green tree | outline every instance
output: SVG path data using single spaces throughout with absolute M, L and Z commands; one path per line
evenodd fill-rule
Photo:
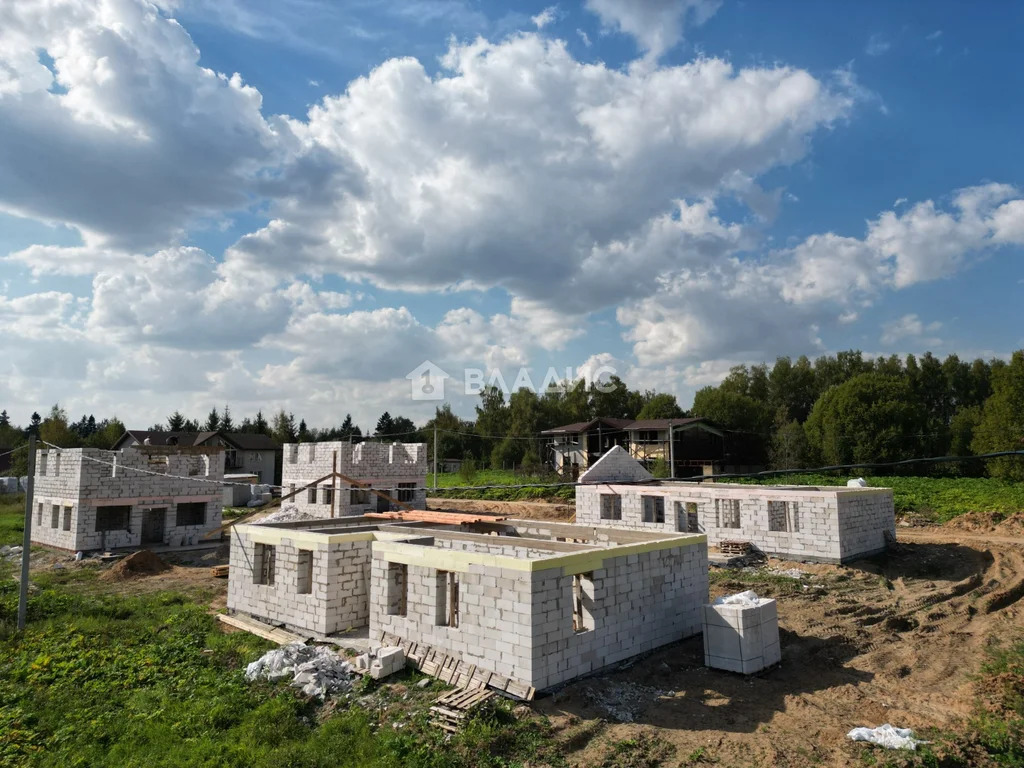
M 675 395 L 667 393 L 656 393 L 652 392 L 636 415 L 635 419 L 664 419 L 681 418 L 685 416 L 685 412 L 679 406 Z
M 388 411 L 385 411 L 379 418 L 376 425 L 374 434 L 378 436 L 389 435 L 394 432 L 394 421 Z
M 770 464 L 773 469 L 796 469 L 806 467 L 808 463 L 808 442 L 803 426 L 795 419 L 779 427 L 775 432 L 772 438 L 769 451 Z
M 293 413 L 287 413 L 282 409 L 273 417 L 273 424 L 271 428 L 271 436 L 280 443 L 287 443 L 296 442 L 297 436 L 297 430 Z
M 522 442 L 509 438 L 505 438 L 494 445 L 490 457 L 490 464 L 492 469 L 509 469 L 514 468 L 520 462 L 523 455 L 523 446 Z
M 619 376 L 611 375 L 607 381 L 600 383 L 596 381 L 592 382 L 588 392 L 590 413 L 596 417 L 618 418 L 627 419 L 636 418 L 637 413 L 643 405 L 643 396 L 638 392 L 629 389 Z
M 10 421 L 6 410 L 2 410 L 0 413 L 0 428 L 6 427 L 10 427 Z
M 215 406 L 214 406 L 208 415 L 204 427 L 204 431 L 213 432 L 220 429 L 221 421 L 220 416 Z
M 771 421 L 771 414 L 766 404 L 751 397 L 728 389 L 706 387 L 696 392 L 692 409 L 693 416 L 706 418 L 724 428 L 762 434 L 768 431 Z
M 893 461 L 916 456 L 919 445 L 919 435 L 926 417 L 924 408 L 915 399 L 908 381 L 873 373 L 863 373 L 831 388 L 818 399 L 804 427 L 814 459 L 829 464 Z
M 1013 450 L 1024 450 L 1024 349 L 1014 352 L 1008 366 L 994 366 L 991 382 L 992 393 L 984 403 L 980 421 L 975 428 L 971 446 L 976 454 Z M 1024 457 L 1004 457 L 988 461 L 988 471 L 992 476 L 1019 482 L 1024 479 Z
M 186 418 L 180 411 L 176 410 L 168 417 L 167 426 L 168 431 L 175 432 L 184 431 Z
M 510 419 L 510 414 L 502 392 L 497 386 L 489 385 L 480 392 L 480 403 L 475 407 L 476 413 L 476 422 L 475 426 L 477 433 L 483 436 L 496 436 L 503 437 L 508 434 Z
M 66 412 L 56 403 L 51 409 L 46 419 L 42 420 L 38 433 L 41 440 L 63 448 L 80 447 L 83 443 L 78 434 L 69 426 Z
M 232 432 L 235 427 L 230 411 L 229 405 L 225 403 L 222 415 L 220 419 L 220 429 L 225 432 Z
M 105 419 L 97 423 L 97 429 L 85 440 L 85 445 L 89 447 L 99 448 L 107 450 L 111 450 L 119 438 L 125 433 L 126 429 L 124 424 L 115 416 L 109 419 Z
M 973 455 L 972 445 L 975 433 L 982 419 L 982 407 L 977 405 L 971 405 L 960 408 L 954 415 L 949 428 L 950 436 L 949 454 L 955 456 L 968 456 Z M 956 472 L 965 476 L 976 477 L 984 475 L 984 461 L 965 461 L 955 468 Z

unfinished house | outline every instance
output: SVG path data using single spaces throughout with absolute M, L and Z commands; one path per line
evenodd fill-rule
M 764 467 L 763 440 L 757 435 L 720 428 L 703 418 L 649 419 L 642 420 L 598 418 L 591 421 L 565 425 L 545 430 L 540 434 L 551 441 L 545 448 L 545 458 L 558 473 L 574 477 L 591 467 L 607 453 L 620 446 L 647 468 L 663 462 L 672 478 L 684 478 L 726 472 L 758 471 Z
M 377 518 L 349 518 L 338 521 L 236 525 L 232 530 L 228 609 L 319 636 L 367 626 L 370 639 L 415 643 L 444 651 L 472 669 L 504 676 L 524 686 L 541 690 L 701 631 L 702 607 L 709 595 L 706 537 L 695 534 L 667 534 L 525 520 L 484 521 L 446 525 L 409 521 L 387 522 Z
M 576 491 L 576 523 L 641 531 L 705 533 L 710 547 L 733 541 L 745 542 L 765 554 L 790 559 L 838 563 L 882 552 L 895 536 L 895 515 L 892 489 L 836 486 L 766 486 L 657 480 L 621 448 L 610 451 L 582 476 Z
M 73 551 L 84 551 L 163 546 L 179 547 L 202 543 L 202 536 L 221 525 L 221 489 L 217 483 L 223 478 L 223 449 L 217 448 L 138 446 L 120 452 L 88 448 L 43 450 L 38 452 L 35 471 L 32 541 L 38 544 Z
M 328 518 L 388 511 L 397 508 L 426 509 L 427 450 L 423 443 L 337 442 L 316 443 L 292 443 L 284 445 L 282 492 L 285 496 L 300 491 L 285 502 L 312 516 Z M 409 507 L 402 507 L 367 489 L 372 488 Z M 351 482 L 332 476 L 332 472 L 347 477 Z

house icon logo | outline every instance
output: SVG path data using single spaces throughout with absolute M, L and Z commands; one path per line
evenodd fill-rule
M 405 377 L 410 380 L 411 392 L 411 400 L 418 401 L 444 400 L 445 396 L 444 392 L 445 380 L 450 377 L 445 371 L 431 361 L 427 360 L 408 373 Z

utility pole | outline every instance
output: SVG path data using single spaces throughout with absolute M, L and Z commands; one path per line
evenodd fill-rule
M 437 488 L 437 460 L 438 442 L 437 425 L 435 419 L 434 430 L 434 439 L 433 462 L 433 483 L 435 492 Z
M 29 435 L 28 452 L 28 464 L 23 543 L 21 577 L 17 621 L 18 631 L 24 630 L 26 624 L 29 572 L 31 540 L 31 534 L 36 448 L 36 437 L 34 433 Z
M 669 439 L 669 447 L 670 479 L 674 479 L 675 475 L 674 446 L 674 427 L 672 421 L 669 421 L 668 425 Z

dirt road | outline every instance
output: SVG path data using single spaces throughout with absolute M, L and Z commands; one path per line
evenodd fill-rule
M 974 677 L 987 646 L 1023 636 L 1024 624 L 1024 540 L 937 528 L 900 530 L 899 543 L 888 556 L 846 567 L 770 561 L 773 568 L 798 568 L 808 575 L 791 595 L 767 585 L 755 587 L 759 593 L 778 597 L 783 662 L 777 669 L 749 678 L 704 668 L 701 641 L 696 638 L 665 649 L 625 671 L 577 683 L 538 704 L 577 747 L 571 761 L 583 767 L 608 751 L 608 744 L 650 733 L 674 746 L 672 766 L 700 754 L 724 766 L 859 765 L 858 748 L 844 737 L 851 727 L 886 723 L 918 729 L 950 726 L 971 713 L 976 695 Z M 635 723 L 599 725 L 586 723 L 623 706 Z M 717 582 L 712 596 L 748 588 L 746 583 Z

